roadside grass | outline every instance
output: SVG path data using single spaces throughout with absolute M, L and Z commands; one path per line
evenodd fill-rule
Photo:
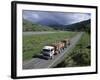
M 59 67 L 72 67 L 85 66 L 90 66 L 91 64 L 91 47 L 90 43 L 91 45 L 90 40 L 90 35 L 88 33 L 84 33 L 80 40 L 73 50 L 68 54 L 70 55 L 67 55 L 66 59 L 56 66 L 56 68 Z
M 66 38 L 70 38 L 77 34 L 77 32 L 72 32 L 68 31 L 60 32 L 59 31 L 55 33 L 45 34 L 31 35 L 23 35 L 23 61 L 25 61 L 33 58 L 31 57 L 34 56 L 38 54 L 40 54 L 41 50 L 42 50 L 43 46 L 53 43 L 57 41 L 59 41 Z

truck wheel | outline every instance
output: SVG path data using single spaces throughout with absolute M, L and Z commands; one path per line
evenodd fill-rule
M 59 55 L 61 52 L 62 51 L 59 51 Z
M 52 61 L 52 56 L 50 58 Z
M 55 58 L 54 57 L 54 56 L 55 55 L 51 56 L 51 59 Z

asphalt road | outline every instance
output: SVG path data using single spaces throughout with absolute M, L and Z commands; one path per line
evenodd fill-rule
M 71 45 L 69 46 L 65 49 L 63 50 L 65 51 L 61 51 L 63 52 L 59 54 L 54 56 L 55 57 L 51 60 L 48 60 L 43 57 L 40 55 L 34 58 L 29 61 L 23 63 L 23 69 L 34 69 L 47 68 L 51 68 L 55 66 L 66 58 L 66 56 L 71 50 L 72 49 L 73 49 L 81 37 L 83 33 L 84 32 L 81 32 L 79 33 L 71 39 Z

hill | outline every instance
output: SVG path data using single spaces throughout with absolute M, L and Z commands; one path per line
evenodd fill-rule
M 90 19 L 88 20 L 77 23 L 69 25 L 68 25 L 65 27 L 64 28 L 65 30 L 78 31 L 84 31 L 91 28 L 90 27 L 91 20 Z
M 23 19 L 23 31 L 53 31 L 54 29 L 50 27 L 46 26 L 44 26 L 30 22 L 30 21 Z
M 51 25 L 48 27 L 54 28 L 56 30 L 64 30 L 67 31 L 65 30 L 69 31 L 67 30 L 72 31 L 84 31 L 86 28 L 90 28 L 90 22 L 91 24 L 90 20 L 91 22 L 90 18 L 89 20 L 87 20 L 76 23 L 68 25 Z
M 23 31 L 49 31 L 58 30 L 71 31 L 86 31 L 90 32 L 90 26 L 91 20 L 89 20 L 91 19 L 80 22 L 68 25 L 59 25 L 61 24 L 57 25 L 50 25 L 48 26 L 40 24 L 34 23 L 30 21 L 23 19 Z

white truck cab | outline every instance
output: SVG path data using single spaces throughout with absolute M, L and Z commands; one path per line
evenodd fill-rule
M 44 56 L 49 59 L 52 59 L 54 55 L 54 47 L 50 46 L 44 46 L 42 50 L 42 52 L 43 56 Z

